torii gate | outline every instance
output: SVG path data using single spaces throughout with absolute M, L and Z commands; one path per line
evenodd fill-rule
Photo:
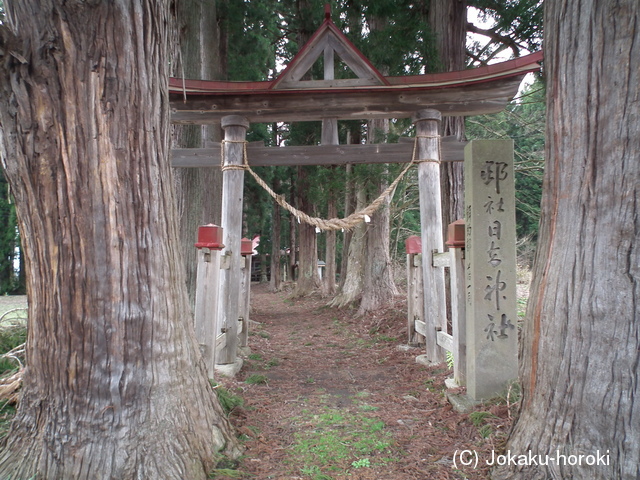
M 235 82 L 170 79 L 169 88 L 172 124 L 208 124 L 220 122 L 225 132 L 223 145 L 208 149 L 175 149 L 172 153 L 172 167 L 223 166 L 222 218 L 224 253 L 230 261 L 229 268 L 222 273 L 222 318 L 219 328 L 227 333 L 227 344 L 217 356 L 217 364 L 230 364 L 236 360 L 239 287 L 241 276 L 241 228 L 245 145 L 246 131 L 251 123 L 311 121 L 323 121 L 322 145 L 278 148 L 250 144 L 246 146 L 249 166 L 302 165 L 327 165 L 369 163 L 410 162 L 414 148 L 412 143 L 369 145 L 337 145 L 337 119 L 412 118 L 416 128 L 415 153 L 418 166 L 422 252 L 443 251 L 440 180 L 440 161 L 463 161 L 464 143 L 447 138 L 440 142 L 439 127 L 442 115 L 461 116 L 495 113 L 503 110 L 516 94 L 525 74 L 540 69 L 541 52 L 490 66 L 454 72 L 396 77 L 383 76 L 333 23 L 327 5 L 324 22 L 281 74 L 275 80 L 258 82 Z M 426 338 L 426 356 L 433 361 L 441 361 L 442 354 L 436 342 L 435 331 L 446 328 L 444 275 L 441 270 L 430 268 L 431 262 L 426 258 L 423 263 L 424 285 L 424 304 L 429 311 L 427 329 L 435 334 Z M 321 55 L 324 56 L 325 80 L 301 80 Z M 335 79 L 333 69 L 336 54 L 358 77 L 351 79 Z

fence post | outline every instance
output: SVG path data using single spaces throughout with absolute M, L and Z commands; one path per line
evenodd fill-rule
M 413 234 L 405 240 L 405 250 L 407 254 L 407 295 L 408 313 L 407 320 L 408 344 L 413 346 L 424 342 L 424 337 L 416 329 L 416 323 L 419 322 L 418 325 L 424 324 L 423 317 L 424 310 L 423 303 L 424 299 L 422 273 L 421 238 Z
M 213 378 L 215 369 L 215 356 L 217 333 L 220 329 L 217 325 L 219 317 L 219 294 L 220 260 L 221 250 L 224 246 L 222 242 L 223 233 L 221 227 L 211 224 L 198 227 L 198 240 L 195 246 L 198 250 L 197 261 L 197 273 L 194 317 L 196 337 L 199 343 L 200 349 L 207 371 L 209 378 Z
M 446 243 L 450 250 L 451 259 L 450 264 L 451 307 L 453 346 L 454 379 L 457 385 L 462 386 L 466 385 L 466 346 L 467 340 L 466 333 L 465 262 L 465 220 L 458 220 L 448 225 L 448 239 Z
M 240 292 L 239 319 L 242 319 L 242 329 L 238 336 L 238 346 L 242 348 L 247 347 L 248 343 L 250 308 L 250 296 L 251 284 L 252 256 L 253 252 L 252 241 L 246 238 L 242 238 L 241 245 L 241 254 L 243 258 L 241 291 Z

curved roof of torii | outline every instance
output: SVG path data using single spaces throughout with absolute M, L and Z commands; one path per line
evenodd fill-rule
M 443 115 L 475 115 L 502 111 L 517 93 L 520 84 L 526 73 L 539 70 L 543 56 L 542 51 L 526 56 L 493 65 L 453 72 L 395 77 L 382 75 L 333 23 L 327 13 L 324 22 L 281 74 L 272 81 L 254 82 L 237 82 L 190 80 L 171 78 L 169 84 L 172 123 L 205 124 L 215 122 L 228 115 L 242 115 L 252 122 L 282 122 L 319 120 L 323 118 L 354 119 L 387 118 L 407 118 L 422 109 L 431 108 L 441 111 Z M 302 79 L 317 59 L 326 52 L 339 56 L 358 78 L 307 81 Z

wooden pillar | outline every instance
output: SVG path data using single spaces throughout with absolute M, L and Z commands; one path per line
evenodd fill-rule
M 198 242 L 194 245 L 198 249 L 197 258 L 197 271 L 194 318 L 196 335 L 207 371 L 209 378 L 214 378 L 215 364 L 215 355 L 218 332 L 219 304 L 220 256 L 223 247 L 220 241 L 222 237 L 219 227 L 211 224 L 198 227 Z
M 465 294 L 466 286 L 464 248 L 450 248 L 451 257 L 450 270 L 451 294 L 451 308 L 452 324 L 453 348 L 452 352 L 454 361 L 454 379 L 459 386 L 466 386 L 466 298 Z
M 242 260 L 242 274 L 239 313 L 239 318 L 242 318 L 242 331 L 238 334 L 239 347 L 247 347 L 248 345 L 250 306 L 251 278 L 252 272 L 252 254 L 244 254 Z
M 445 287 L 444 269 L 433 267 L 433 253 L 443 252 L 444 247 L 441 202 L 439 129 L 441 118 L 441 112 L 430 109 L 418 111 L 412 119 L 416 126 L 416 159 L 418 163 L 418 174 L 421 228 L 424 296 L 424 311 L 426 354 L 427 360 L 434 363 L 442 363 L 445 359 L 445 354 L 443 349 L 437 345 L 436 334 L 438 330 L 447 331 Z
M 238 326 L 241 283 L 242 279 L 241 264 L 242 260 L 241 251 L 244 171 L 240 167 L 244 160 L 244 141 L 249 123 L 244 117 L 233 115 L 222 118 L 222 127 L 225 133 L 223 148 L 222 226 L 224 234 L 223 238 L 225 262 L 225 267 L 221 273 L 222 310 L 221 315 L 220 333 L 225 333 L 226 341 L 217 352 L 216 363 L 222 365 L 235 363 L 238 343 Z

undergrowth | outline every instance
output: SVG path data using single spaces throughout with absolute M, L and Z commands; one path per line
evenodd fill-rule
M 16 324 L 4 325 L 0 327 L 0 378 L 8 377 L 16 373 L 25 362 L 23 348 L 21 353 L 16 353 L 12 351 L 25 343 L 27 334 L 26 326 L 17 322 Z M 11 404 L 6 398 L 0 401 L 0 439 L 4 438 L 7 434 L 9 430 L 11 422 L 15 415 L 15 405 Z M 11 356 L 4 356 L 9 352 L 13 352 Z M 3 321 L 8 319 L 3 314 Z
M 374 468 L 395 461 L 394 455 L 396 448 L 391 434 L 386 430 L 384 422 L 360 413 L 353 413 L 326 407 L 319 413 L 306 412 L 294 422 L 302 426 L 302 430 L 294 435 L 294 442 L 291 448 L 292 456 L 289 463 L 299 465 L 299 474 L 314 480 L 330 479 L 335 475 L 346 475 L 351 469 Z
M 214 381 L 215 380 L 210 380 L 211 384 L 215 390 L 219 401 L 227 417 L 235 408 L 243 406 L 244 402 L 243 398 L 230 392 L 228 389 Z

